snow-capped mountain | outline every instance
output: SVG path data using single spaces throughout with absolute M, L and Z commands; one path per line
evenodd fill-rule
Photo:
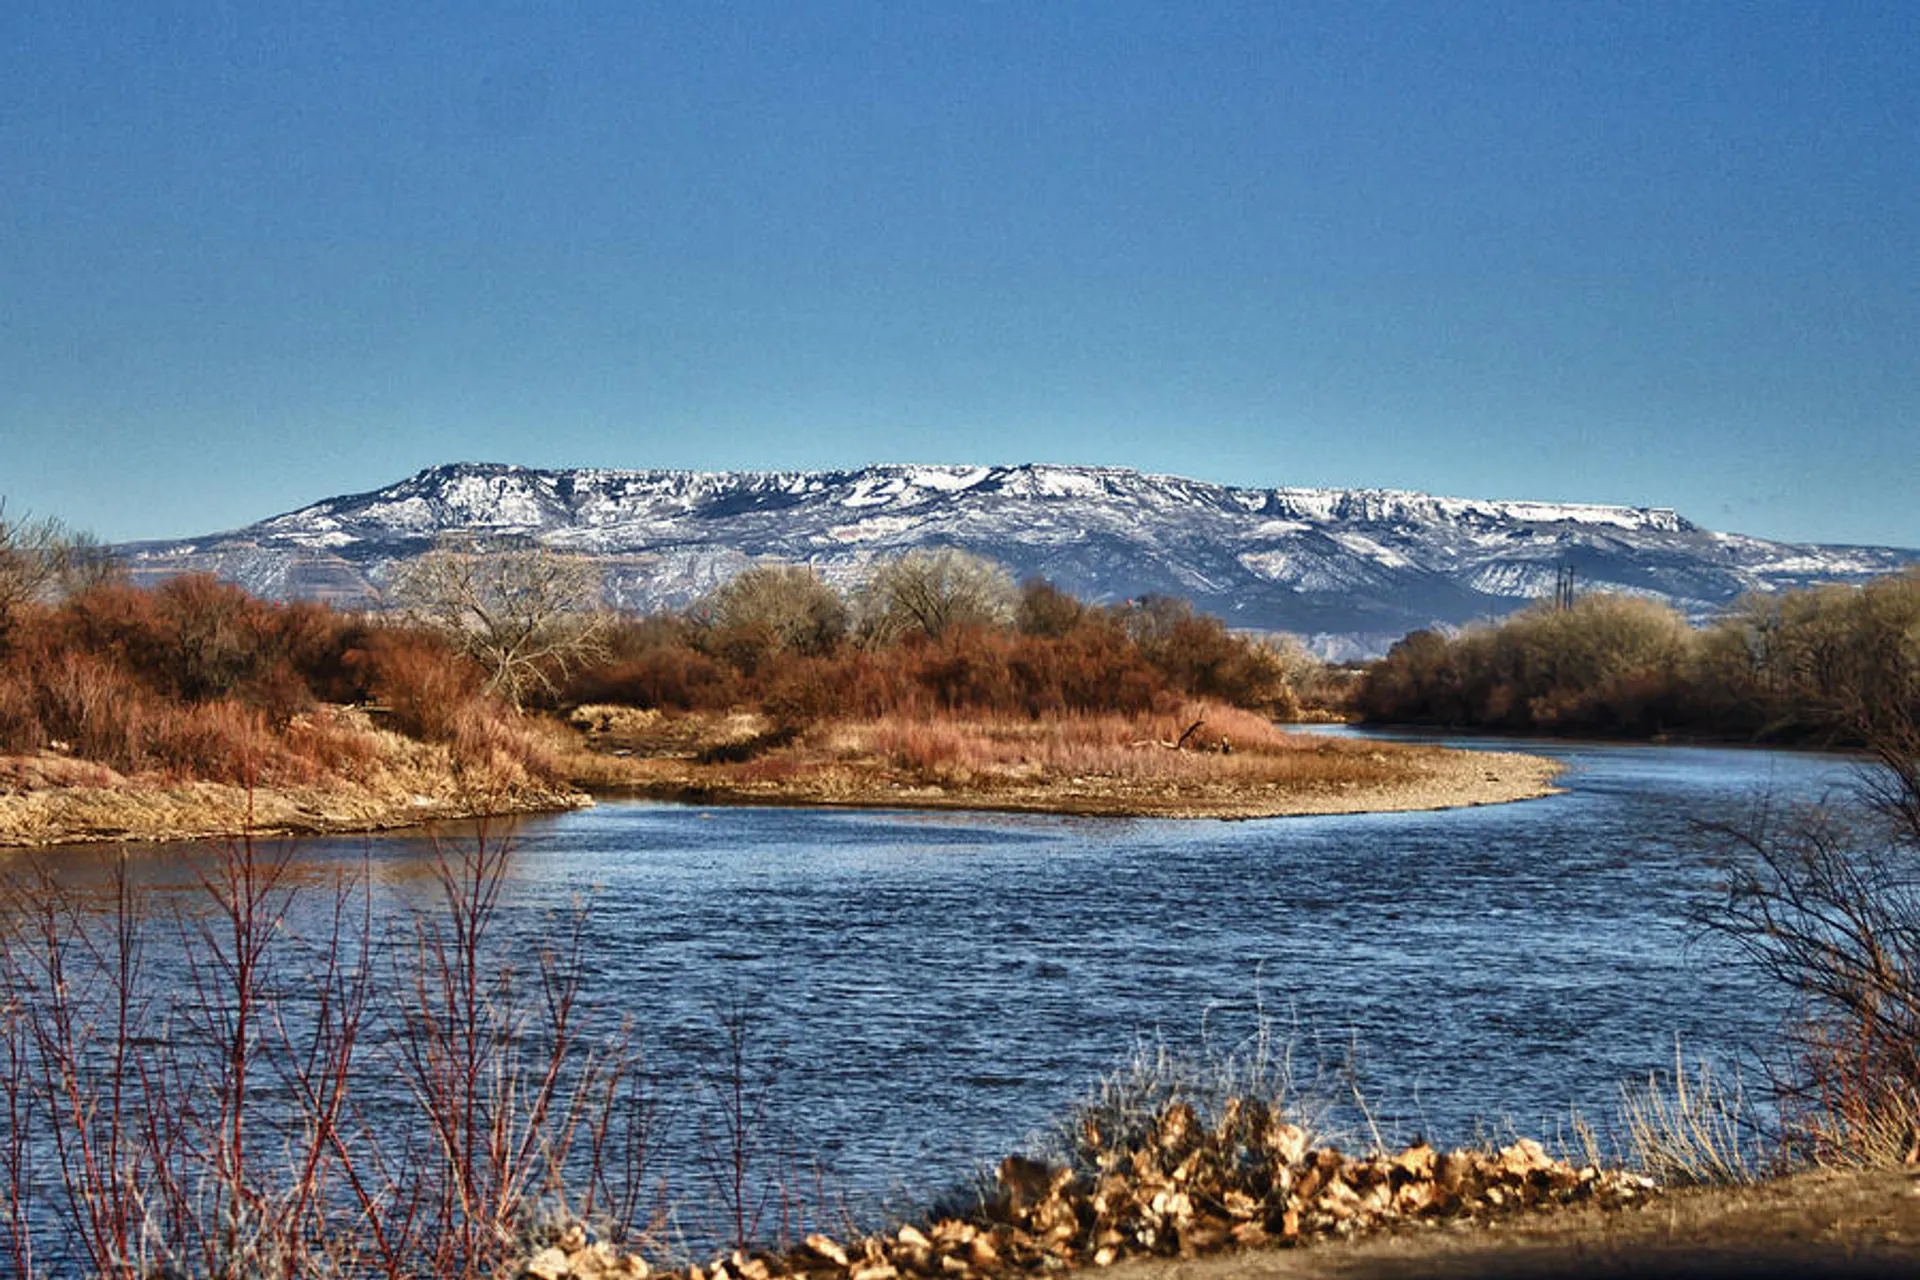
M 602 560 L 610 602 L 641 610 L 684 605 L 758 559 L 810 562 L 830 580 L 850 585 L 874 558 L 929 544 L 959 546 L 1000 560 L 1018 576 L 1041 575 L 1083 598 L 1106 602 L 1149 594 L 1180 595 L 1238 627 L 1296 632 L 1333 657 L 1377 653 L 1411 629 L 1497 617 L 1551 592 L 1559 569 L 1571 567 L 1580 590 L 1624 591 L 1665 600 L 1699 618 L 1745 592 L 1858 581 L 1920 560 L 1920 552 L 1890 548 L 1793 545 L 1704 530 L 1666 509 L 1446 498 L 1405 491 L 1231 487 L 1116 468 L 1057 466 L 874 466 L 852 471 L 707 473 L 584 469 L 552 470 L 466 463 L 435 467 L 375 492 L 334 498 L 226 534 L 121 547 L 138 580 L 208 570 L 272 598 L 319 597 L 350 604 L 374 602 L 393 565 L 455 531 L 526 538 Z

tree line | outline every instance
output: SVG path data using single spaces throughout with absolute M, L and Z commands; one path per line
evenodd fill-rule
M 1196 695 L 1289 718 L 1323 670 L 1295 641 L 1241 636 L 1180 600 L 1156 596 L 1108 607 L 1086 603 L 1040 579 L 1017 584 L 1001 565 L 955 548 L 920 550 L 878 560 L 852 589 L 841 591 L 805 565 L 763 564 L 749 568 L 684 610 L 634 616 L 602 608 L 600 571 L 590 560 L 540 546 L 451 540 L 394 570 L 381 611 L 349 612 L 314 601 L 270 602 L 207 575 L 183 575 L 152 587 L 134 587 L 95 543 L 50 521 L 6 521 L 0 511 L 0 753 L 53 749 L 124 771 L 154 770 L 233 781 L 306 774 L 339 743 L 313 730 L 309 713 L 326 704 L 374 705 L 387 725 L 418 739 L 497 750 L 502 716 L 608 702 L 671 711 L 760 710 L 785 729 L 824 719 L 904 713 L 1050 714 L 1154 711 Z
M 575 671 L 564 686 L 565 699 L 695 711 L 752 703 L 787 725 L 834 717 L 957 712 L 1023 715 L 1147 711 L 1186 696 L 1210 698 L 1284 718 L 1294 717 L 1320 677 L 1321 665 L 1291 638 L 1243 636 L 1177 598 L 1149 597 L 1111 606 L 1089 604 L 1038 577 L 1018 584 L 1001 565 L 964 551 L 943 547 L 882 559 L 849 591 L 842 592 L 805 565 L 763 565 L 749 568 L 683 612 L 617 619 L 598 639 L 600 659 Z
M 1892 724 L 1920 722 L 1920 567 L 1857 586 L 1830 586 L 1743 598 L 1706 626 L 1695 628 L 1671 608 L 1640 598 L 1601 594 L 1578 598 L 1569 609 L 1539 603 L 1502 621 L 1449 636 L 1433 631 L 1412 632 L 1366 672 L 1357 695 L 1358 712 L 1369 721 L 1541 732 L 1639 737 L 1684 734 L 1762 741 L 1849 745 L 1872 743 Z

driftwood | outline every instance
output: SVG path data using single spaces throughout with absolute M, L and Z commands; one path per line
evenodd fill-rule
M 1134 749 L 1154 747 L 1175 751 L 1185 749 L 1187 743 L 1206 723 L 1204 719 L 1197 719 L 1182 732 L 1177 741 L 1169 741 L 1162 739 L 1140 739 L 1132 741 L 1129 745 Z

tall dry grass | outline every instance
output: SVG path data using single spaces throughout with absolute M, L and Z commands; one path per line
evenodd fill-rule
M 1084 713 L 1045 717 L 883 716 L 870 721 L 838 723 L 825 735 L 829 750 L 846 756 L 877 755 L 912 773 L 970 783 L 1099 777 L 1134 782 L 1200 781 L 1282 785 L 1305 788 L 1385 782 L 1398 774 L 1375 748 L 1283 732 L 1262 716 L 1218 703 L 1186 702 L 1173 709 L 1136 714 Z
M 1738 1074 L 1728 1083 L 1702 1058 L 1690 1071 L 1676 1040 L 1673 1072 L 1651 1074 L 1644 1084 L 1627 1084 L 1621 1088 L 1621 1117 L 1630 1159 L 1649 1175 L 1668 1185 L 1724 1185 L 1750 1182 L 1758 1175 L 1757 1124 Z

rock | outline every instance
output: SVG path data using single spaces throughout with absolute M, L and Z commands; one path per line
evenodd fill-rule
M 819 1257 L 844 1269 L 849 1266 L 849 1258 L 844 1249 L 830 1238 L 822 1234 L 816 1233 L 805 1237 L 804 1243 L 805 1247 Z
M 1547 1156 L 1543 1147 L 1536 1140 L 1524 1138 L 1497 1152 L 1499 1167 L 1505 1172 L 1522 1178 L 1534 1171 L 1551 1167 L 1554 1162 Z
M 1451 1151 L 1437 1160 L 1434 1178 L 1437 1187 L 1444 1197 L 1450 1199 L 1463 1197 L 1477 1180 L 1476 1160 L 1471 1153 L 1462 1151 Z
M 567 1263 L 569 1274 L 577 1280 L 601 1280 L 605 1277 L 625 1274 L 613 1250 L 604 1243 L 597 1242 L 590 1245 L 584 1245 L 568 1252 Z M 567 1237 L 563 1237 L 563 1248 L 568 1238 L 574 1234 L 570 1231 Z M 580 1232 L 580 1238 L 584 1239 L 584 1232 Z
M 1337 1220 L 1345 1220 L 1357 1216 L 1361 1210 L 1361 1198 L 1344 1179 L 1336 1176 L 1329 1179 L 1320 1190 L 1313 1203 L 1315 1209 Z
M 1260 1212 L 1260 1203 L 1252 1195 L 1237 1189 L 1225 1191 L 1221 1198 L 1222 1206 L 1232 1218 L 1242 1221 L 1253 1219 Z
M 560 1248 L 548 1247 L 538 1252 L 523 1266 L 522 1275 L 533 1280 L 566 1280 L 570 1271 L 568 1257 Z
M 1304 1158 L 1308 1149 L 1308 1138 L 1305 1130 L 1298 1126 L 1281 1121 L 1271 1124 L 1263 1137 L 1266 1147 L 1281 1164 L 1288 1166 L 1296 1165 Z
M 1169 1154 L 1180 1154 L 1186 1152 L 1194 1141 L 1197 1122 L 1193 1108 L 1185 1102 L 1179 1102 L 1167 1107 L 1159 1118 L 1155 1141 L 1160 1148 Z
M 1403 1150 L 1391 1160 L 1392 1168 L 1405 1180 L 1430 1180 L 1434 1178 L 1437 1164 L 1437 1154 L 1429 1144 L 1420 1143 Z
M 1392 1209 L 1398 1213 L 1408 1215 L 1422 1214 L 1433 1208 L 1440 1198 L 1441 1191 L 1435 1182 L 1429 1179 L 1409 1182 L 1399 1187 L 1393 1194 Z

